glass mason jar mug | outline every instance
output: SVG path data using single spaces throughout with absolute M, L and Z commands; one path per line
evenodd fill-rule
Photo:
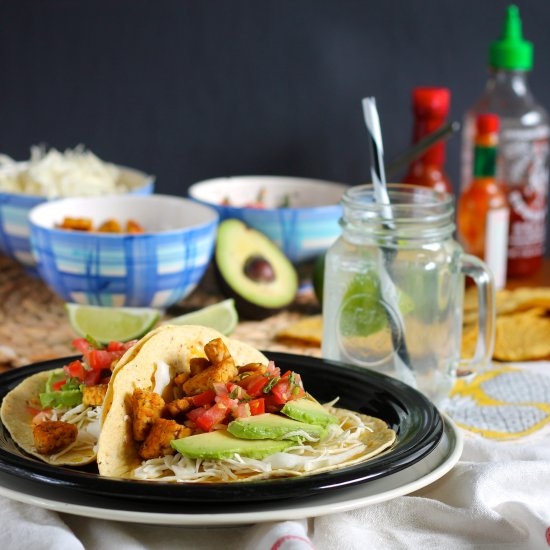
M 324 357 L 363 366 L 397 378 L 420 390 L 442 408 L 459 373 L 469 373 L 489 363 L 494 343 L 495 301 L 493 279 L 488 267 L 476 257 L 464 254 L 460 246 L 453 238 L 453 197 L 448 194 L 412 185 L 388 184 L 389 207 L 376 202 L 374 186 L 364 185 L 350 188 L 343 197 L 342 234 L 326 253 L 323 304 L 323 336 L 322 351 Z M 460 359 L 465 274 L 472 277 L 477 286 L 479 311 L 479 334 L 475 357 L 469 361 Z

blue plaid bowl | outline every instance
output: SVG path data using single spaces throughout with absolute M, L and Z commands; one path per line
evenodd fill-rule
M 31 252 L 30 237 L 30 227 L 28 221 L 28 216 L 31 209 L 48 201 L 46 197 L 0 191 L 0 252 L 15 259 L 32 270 L 36 266 Z M 147 195 L 154 192 L 154 177 L 133 169 L 119 166 L 121 173 L 121 179 L 129 188 L 128 194 L 137 195 Z
M 263 233 L 278 245 L 292 262 L 297 263 L 315 258 L 326 250 L 340 234 L 339 220 L 342 214 L 342 208 L 339 203 L 347 185 L 333 182 L 295 177 L 263 176 L 238 176 L 212 179 L 193 184 L 188 191 L 190 198 L 213 207 L 218 211 L 221 220 L 228 218 L 237 218 Z
M 183 198 L 165 195 L 125 196 L 70 198 L 47 202 L 32 209 L 29 215 L 31 234 L 31 248 L 40 276 L 65 301 L 91 305 L 149 307 L 165 308 L 185 298 L 199 283 L 212 257 L 218 222 L 216 210 Z M 94 228 L 108 219 L 115 219 L 123 225 L 130 219 L 137 221 L 146 231 L 142 234 L 85 232 L 57 228 L 66 217 L 91 218 Z

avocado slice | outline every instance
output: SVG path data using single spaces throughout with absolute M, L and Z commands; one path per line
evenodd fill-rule
M 256 319 L 262 319 L 279 311 L 293 301 L 298 287 L 298 276 L 292 264 L 278 247 L 265 235 L 236 219 L 227 219 L 219 225 L 215 251 L 215 260 L 216 272 L 221 289 L 229 297 L 234 298 L 236 307 L 241 316 Z
M 288 401 L 281 410 L 281 413 L 295 420 L 306 423 L 325 427 L 330 424 L 336 423 L 340 422 L 335 416 L 331 414 L 319 403 L 310 399 L 304 398 Z
M 224 430 L 217 430 L 217 431 L 191 436 L 184 438 L 171 441 L 172 447 L 178 452 L 183 455 L 191 458 L 212 459 L 217 459 L 232 458 L 236 453 L 242 456 L 260 460 L 270 455 L 284 450 L 294 443 L 290 441 L 276 441 L 268 439 L 261 440 L 253 440 L 239 439 Z
M 237 419 L 229 423 L 228 430 L 231 434 L 239 438 L 246 439 L 288 439 L 296 441 L 303 439 L 299 436 L 290 434 L 300 430 L 305 432 L 311 436 L 316 438 L 320 438 L 325 434 L 325 430 L 323 426 L 315 425 L 297 421 L 290 418 L 270 413 L 266 413 L 249 417 Z

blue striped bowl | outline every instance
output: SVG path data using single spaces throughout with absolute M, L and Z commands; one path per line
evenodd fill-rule
M 48 201 L 46 197 L 4 192 L 0 191 L 0 252 L 17 260 L 24 265 L 32 269 L 35 265 L 30 246 L 30 227 L 28 221 L 28 216 L 31 209 Z M 131 189 L 127 194 L 138 195 L 147 195 L 154 192 L 154 177 L 133 169 L 119 166 L 121 173 L 121 180 Z
M 189 196 L 193 199 L 216 208 L 222 220 L 228 218 L 237 218 L 266 235 L 280 247 L 292 262 L 297 263 L 314 258 L 324 252 L 340 234 L 339 220 L 342 214 L 342 209 L 339 202 L 348 185 L 321 180 L 294 177 L 272 176 L 237 176 L 207 180 L 193 184 L 189 189 Z M 258 208 L 246 206 L 256 201 L 260 193 L 263 193 L 266 208 Z M 290 207 L 278 207 L 287 197 Z
M 165 195 L 131 196 L 126 195 L 64 199 L 47 202 L 32 209 L 29 216 L 31 232 L 31 248 L 41 277 L 64 301 L 103 306 L 167 307 L 185 298 L 197 285 L 204 273 L 212 256 L 218 222 L 216 210 L 183 198 Z M 55 228 L 66 216 L 91 218 L 95 226 L 110 218 L 115 219 L 123 224 L 129 219 L 135 219 L 147 232 L 143 234 L 120 234 L 73 231 Z

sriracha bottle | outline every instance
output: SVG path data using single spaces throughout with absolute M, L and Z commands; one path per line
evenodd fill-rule
M 500 117 L 499 154 L 497 166 L 498 179 L 505 186 L 510 207 L 510 223 L 508 243 L 508 261 L 507 272 L 510 277 L 530 275 L 541 267 L 545 244 L 549 178 L 548 164 L 550 149 L 550 127 L 547 112 L 534 97 L 529 88 L 527 76 L 533 65 L 533 44 L 523 38 L 522 25 L 518 9 L 514 4 L 508 7 L 501 35 L 490 47 L 489 54 L 490 73 L 484 93 L 466 114 L 463 129 L 462 170 L 462 189 L 466 188 L 472 176 L 472 156 L 475 121 L 478 114 L 489 112 L 496 113 Z

